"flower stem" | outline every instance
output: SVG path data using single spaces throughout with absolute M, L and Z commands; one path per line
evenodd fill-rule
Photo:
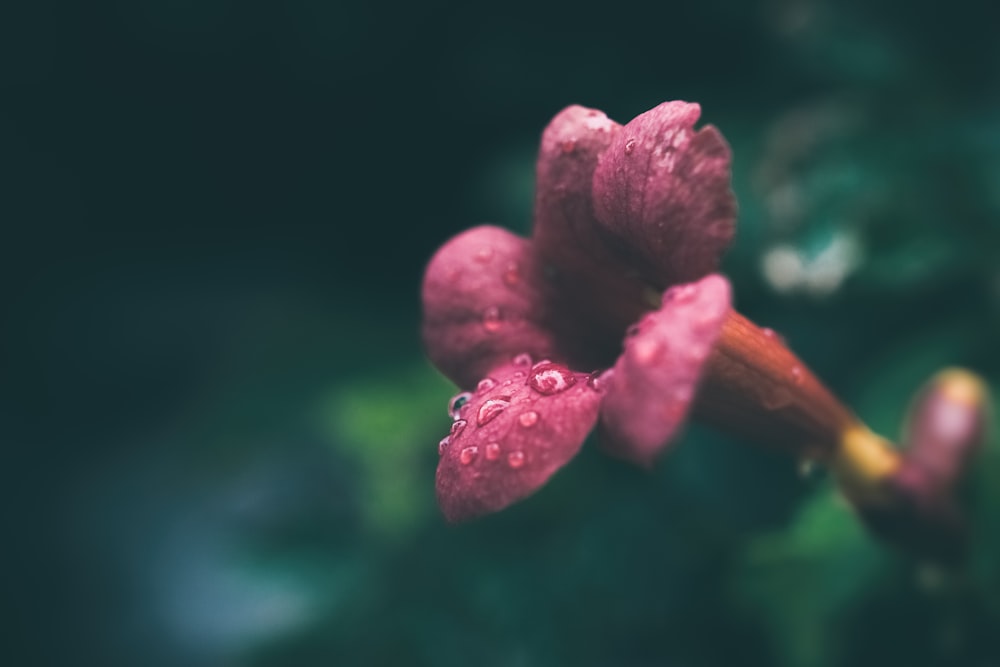
M 707 365 L 694 407 L 694 417 L 740 437 L 785 452 L 801 460 L 815 460 L 827 465 L 838 485 L 873 532 L 914 553 L 943 562 L 957 562 L 964 548 L 965 527 L 948 484 L 935 483 L 926 473 L 940 469 L 942 479 L 953 480 L 959 473 L 941 463 L 935 467 L 917 465 L 925 449 L 929 452 L 954 451 L 980 438 L 985 391 L 972 374 L 960 375 L 953 371 L 940 375 L 927 405 L 940 411 L 948 409 L 947 420 L 936 418 L 933 409 L 924 410 L 926 424 L 916 421 L 923 432 L 911 435 L 909 454 L 902 453 L 886 439 L 872 432 L 818 380 L 773 331 L 761 328 L 731 310 Z M 946 400 L 962 409 L 964 431 L 952 427 L 939 436 L 934 435 L 937 423 L 955 424 L 954 408 L 936 406 Z M 949 438 L 956 441 L 945 447 L 936 446 Z M 930 445 L 921 445 L 922 439 L 929 439 Z
M 863 427 L 857 419 L 785 345 L 783 340 L 771 330 L 760 328 L 735 311 L 730 312 L 708 362 L 694 410 L 695 416 L 701 420 L 766 446 L 780 449 L 799 458 L 828 462 L 838 454 L 846 434 Z

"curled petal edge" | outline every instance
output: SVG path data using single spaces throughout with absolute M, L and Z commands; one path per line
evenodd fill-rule
M 661 309 L 646 315 L 626 338 L 624 351 L 617 361 L 607 383 L 607 394 L 601 409 L 602 444 L 611 454 L 648 468 L 667 447 L 686 418 L 704 367 L 728 314 L 731 301 L 731 289 L 727 280 L 719 274 L 712 274 L 697 282 L 675 287 L 665 292 Z
M 614 240 L 622 252 L 637 258 L 640 271 L 646 281 L 661 288 L 698 279 L 716 269 L 720 257 L 731 242 L 735 232 L 736 204 L 731 188 L 731 152 L 720 132 L 711 125 L 696 131 L 694 125 L 700 114 L 700 105 L 675 101 L 662 104 L 634 119 L 624 126 L 601 156 L 593 181 L 594 212 L 606 237 Z

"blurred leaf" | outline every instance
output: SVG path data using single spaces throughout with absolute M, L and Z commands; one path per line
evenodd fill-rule
M 347 456 L 353 458 L 363 472 L 361 505 L 366 515 L 366 523 L 376 534 L 387 537 L 399 537 L 414 529 L 434 508 L 433 489 L 433 467 L 436 463 L 438 440 L 446 433 L 449 422 L 446 413 L 447 399 L 455 391 L 448 382 L 425 362 L 411 367 L 349 381 L 337 389 L 323 404 L 321 417 L 334 445 Z
M 845 501 L 828 487 L 803 506 L 792 527 L 786 531 L 757 538 L 752 543 L 735 570 L 732 584 L 737 600 L 763 617 L 773 645 L 788 667 L 817 667 L 836 663 L 838 637 L 834 620 L 863 590 L 886 560 L 882 549 L 867 536 Z

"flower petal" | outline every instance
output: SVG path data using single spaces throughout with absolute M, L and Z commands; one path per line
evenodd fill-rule
M 499 367 L 480 382 L 476 392 L 458 410 L 450 436 L 440 442 L 436 489 L 440 508 L 449 522 L 461 521 L 497 511 L 532 494 L 577 453 L 596 420 L 602 394 L 589 382 L 586 374 L 574 373 L 564 366 L 548 362 L 531 365 L 530 359 L 523 357 L 516 362 Z
M 529 242 L 501 228 L 482 226 L 467 231 L 448 241 L 433 257 L 426 271 L 422 291 L 424 309 L 423 340 L 429 357 L 439 370 L 463 388 L 469 388 L 496 366 L 508 362 L 517 354 L 526 353 L 541 357 L 557 356 L 553 336 L 543 324 L 548 310 L 543 294 L 544 282 L 532 258 Z
M 660 310 L 647 315 L 625 342 L 625 348 L 607 382 L 607 394 L 601 408 L 602 442 L 614 455 L 648 467 L 666 446 L 685 419 L 704 365 L 727 317 L 730 305 L 730 285 L 723 276 L 712 274 L 698 282 L 672 288 L 666 292 Z
M 594 208 L 598 221 L 623 249 L 635 257 L 645 280 L 661 287 L 697 279 L 716 269 L 718 258 L 734 236 L 736 205 L 730 186 L 730 150 L 720 133 L 712 125 L 695 132 L 694 125 L 700 114 L 700 106 L 683 102 L 667 102 L 639 116 L 625 126 L 601 157 L 593 181 Z
M 536 169 L 536 193 L 532 241 L 539 257 L 550 269 L 553 281 L 561 290 L 560 296 L 569 307 L 589 320 L 585 332 L 592 337 L 599 337 L 595 344 L 608 350 L 604 365 L 610 364 L 619 349 L 621 331 L 650 306 L 643 299 L 646 288 L 633 268 L 611 248 L 594 217 L 592 190 L 593 178 L 600 154 L 611 144 L 622 127 L 600 111 L 579 106 L 570 106 L 562 111 L 552 120 L 543 133 Z

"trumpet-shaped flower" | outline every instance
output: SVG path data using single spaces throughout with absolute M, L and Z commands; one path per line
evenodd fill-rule
M 572 106 L 556 116 L 544 133 L 539 159 L 534 235 L 526 240 L 497 227 L 477 227 L 451 240 L 431 260 L 424 283 L 424 340 L 430 357 L 445 374 L 470 393 L 454 411 L 453 431 L 441 442 L 437 489 L 439 500 L 447 518 L 458 520 L 494 511 L 532 493 L 575 454 L 594 425 L 600 420 L 603 443 L 615 454 L 648 466 L 669 442 L 688 413 L 700 375 L 729 312 L 730 288 L 725 278 L 712 272 L 734 233 L 735 203 L 730 188 L 729 149 L 716 128 L 695 129 L 699 106 L 670 101 L 620 127 L 598 111 Z
M 431 362 L 465 391 L 451 400 L 452 428 L 440 443 L 436 493 L 446 519 L 458 521 L 497 511 L 533 493 L 576 454 L 595 426 L 603 446 L 614 455 L 648 468 L 669 446 L 690 414 L 754 441 L 830 465 L 843 490 L 875 532 L 937 558 L 952 560 L 963 542 L 950 494 L 983 434 L 985 393 L 970 376 L 952 374 L 940 386 L 962 399 L 935 398 L 917 413 L 911 452 L 902 457 L 837 401 L 772 330 L 759 328 L 731 308 L 731 286 L 715 269 L 735 232 L 736 204 L 730 188 L 730 149 L 715 127 L 694 128 L 701 109 L 695 104 L 668 101 L 622 126 L 597 111 L 573 105 L 556 116 L 543 133 L 538 159 L 533 231 L 527 239 L 497 227 L 480 226 L 452 238 L 432 257 L 423 282 L 423 340 Z

